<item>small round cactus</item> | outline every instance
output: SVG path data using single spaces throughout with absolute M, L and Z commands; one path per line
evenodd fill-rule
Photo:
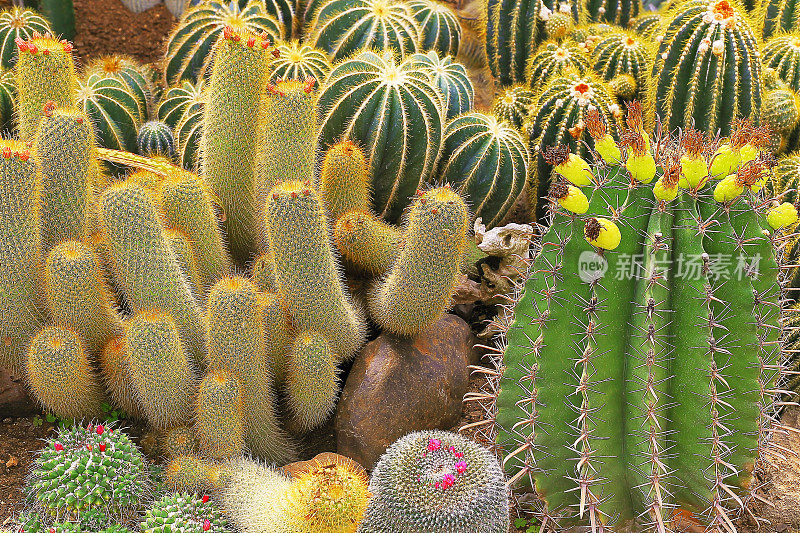
M 184 493 L 175 493 L 166 495 L 151 505 L 147 510 L 141 526 L 142 533 L 217 533 L 227 531 L 227 521 L 222 512 L 210 496 Z
M 128 523 L 137 516 L 141 504 L 150 491 L 150 475 L 143 455 L 126 434 L 116 427 L 90 424 L 86 427 L 74 427 L 60 430 L 54 438 L 49 439 L 34 461 L 25 488 L 34 504 L 35 512 L 58 519 L 80 520 L 86 513 L 99 509 L 103 511 L 108 521 L 105 525 Z
M 645 39 L 633 34 L 621 31 L 605 34 L 592 50 L 592 57 L 593 69 L 608 81 L 615 95 L 622 100 L 644 99 L 647 93 L 649 76 L 648 65 L 652 52 L 652 47 Z
M 279 80 L 293 80 L 304 81 L 309 78 L 313 78 L 321 83 L 326 79 L 332 68 L 327 56 L 323 51 L 297 41 L 278 44 L 276 48 L 279 54 L 277 58 L 272 62 L 271 67 L 270 81 L 275 83 Z
M 16 39 L 30 40 L 36 32 L 43 35 L 51 33 L 48 21 L 33 10 L 16 7 L 0 12 L 0 68 L 9 69 L 15 65 L 18 53 Z
M 661 15 L 658 13 L 648 13 L 631 20 L 627 25 L 630 30 L 643 37 L 653 39 L 661 21 Z
M 779 35 L 768 40 L 762 50 L 762 62 L 764 67 L 768 69 L 773 69 L 775 76 L 787 84 L 795 91 L 800 90 L 800 33 L 793 33 Z
M 505 89 L 496 97 L 492 107 L 492 113 L 500 119 L 508 122 L 517 128 L 521 127 L 530 112 L 530 107 L 535 101 L 535 93 L 524 85 L 518 85 Z
M 589 57 L 585 50 L 573 42 L 558 43 L 554 41 L 550 41 L 542 44 L 536 55 L 529 59 L 527 66 L 526 78 L 533 92 L 540 92 L 547 82 L 554 77 L 562 74 L 571 68 L 581 74 L 590 69 Z
M 407 4 L 413 16 L 419 25 L 421 37 L 421 48 L 426 51 L 433 50 L 443 57 L 449 55 L 455 58 L 459 52 L 462 30 L 457 17 L 449 7 L 432 0 L 409 0 Z
M 471 110 L 474 102 L 474 89 L 464 66 L 456 62 L 449 56 L 441 58 L 433 50 L 425 54 L 415 54 L 410 58 L 410 62 L 427 71 L 431 76 L 432 80 L 444 98 L 444 109 L 448 120 Z
M 396 441 L 379 460 L 373 472 L 369 487 L 372 495 L 361 530 L 367 533 L 393 533 L 399 531 L 447 531 L 451 533 L 507 533 L 509 526 L 508 493 L 504 475 L 497 460 L 493 454 L 476 443 L 456 434 L 440 431 L 424 431 L 410 434 Z
M 164 157 L 171 160 L 175 155 L 175 141 L 173 132 L 169 125 L 159 121 L 150 121 L 141 125 L 137 137 L 137 146 L 139 154 L 147 157 L 158 156 Z

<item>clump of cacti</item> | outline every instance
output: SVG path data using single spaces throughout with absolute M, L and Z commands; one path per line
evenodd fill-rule
M 49 520 L 67 520 L 79 522 L 94 511 L 102 510 L 106 521 L 104 526 L 129 523 L 136 518 L 145 498 L 149 496 L 151 479 L 147 464 L 141 452 L 125 433 L 117 427 L 91 424 L 86 427 L 76 427 L 61 429 L 57 435 L 49 440 L 34 460 L 25 487 L 30 499 L 31 509 Z
M 504 474 L 495 456 L 489 451 L 476 443 L 456 434 L 442 431 L 424 431 L 406 435 L 390 446 L 374 468 L 369 486 L 372 495 L 360 530 L 364 533 L 382 533 L 438 530 L 443 527 L 454 533 L 506 533 L 509 527 L 508 491 Z
M 596 530 L 608 527 L 669 527 L 674 508 L 690 512 L 711 529 L 723 529 L 757 484 L 754 479 L 770 445 L 772 397 L 781 376 L 781 274 L 778 260 L 784 225 L 798 216 L 792 204 L 773 207 L 758 194 L 770 173 L 771 159 L 756 157 L 766 132 L 740 120 L 729 140 L 721 143 L 689 127 L 676 139 L 665 133 L 652 138 L 645 132 L 637 106 L 631 106 L 620 144 L 602 138 L 597 111 L 587 118 L 599 159 L 591 164 L 563 147 L 547 151 L 558 178 L 549 190 L 548 226 L 543 228 L 528 277 L 503 328 L 495 379 L 483 392 L 466 396 L 469 401 L 485 401 L 489 418 L 470 427 L 486 428 L 515 487 L 541 495 L 540 519 L 554 528 L 590 524 Z M 624 261 L 635 256 L 637 267 L 629 270 Z
M 643 37 L 638 36 L 625 32 L 613 32 L 605 35 L 594 45 L 592 52 L 592 68 L 602 76 L 610 85 L 615 95 L 621 100 L 642 100 L 647 96 L 650 79 L 650 73 L 648 69 L 653 46 Z M 632 84 L 628 82 L 627 77 L 632 78 Z
M 549 41 L 542 44 L 535 55 L 528 59 L 525 76 L 527 82 L 534 93 L 539 93 L 551 78 L 561 75 L 567 71 L 573 70 L 579 74 L 586 72 L 590 67 L 589 57 L 584 48 L 579 47 L 576 43 L 569 41 L 563 42 Z
M 795 91 L 800 90 L 800 33 L 790 33 L 776 36 L 768 40 L 764 45 L 762 51 L 762 62 L 765 69 L 772 69 L 771 74 L 786 83 Z
M 189 533 L 222 532 L 227 531 L 227 521 L 215 501 L 206 495 L 191 494 L 185 492 L 166 495 L 159 500 L 150 505 L 140 526 L 143 533 Z

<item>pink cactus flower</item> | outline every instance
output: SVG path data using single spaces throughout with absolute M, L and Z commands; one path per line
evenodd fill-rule
M 455 477 L 451 474 L 445 474 L 442 479 L 441 484 L 442 489 L 447 489 L 451 487 L 452 487 L 455 482 Z
M 427 446 L 427 450 L 431 452 L 438 451 L 441 447 L 441 441 L 438 439 L 429 439 L 428 445 Z
M 459 461 L 454 465 L 458 474 L 462 474 L 466 471 L 467 467 L 466 463 L 463 461 Z

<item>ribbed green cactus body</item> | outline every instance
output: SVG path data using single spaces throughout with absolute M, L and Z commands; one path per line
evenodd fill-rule
M 131 152 L 137 152 L 137 131 L 139 126 L 146 117 L 141 112 L 138 98 L 123 81 L 114 77 L 91 74 L 86 79 L 79 82 L 79 88 L 77 94 L 77 105 L 90 119 L 95 128 L 98 145 L 106 148 Z
M 774 36 L 784 32 L 792 32 L 800 29 L 800 19 L 794 2 L 790 0 L 767 0 L 769 1 L 760 2 L 757 9 L 762 37 L 766 40 Z
M 269 248 L 268 239 L 264 227 L 264 206 L 273 187 L 283 181 L 290 179 L 305 181 L 313 179 L 316 154 L 316 141 L 318 128 L 317 111 L 318 92 L 314 81 L 304 82 L 289 80 L 269 86 L 259 106 L 258 143 L 256 150 L 254 190 L 258 212 L 256 216 L 259 234 L 259 246 L 262 252 Z
M 405 234 L 404 247 L 385 279 L 376 288 L 370 298 L 370 312 L 374 320 L 385 329 L 397 334 L 413 336 L 425 330 L 439 319 L 450 306 L 454 289 L 459 277 L 469 223 L 468 209 L 461 197 L 448 187 L 441 187 L 427 192 L 417 197 L 412 205 Z
M 276 463 L 288 461 L 293 454 L 292 446 L 278 425 L 275 410 L 275 394 L 273 380 L 264 351 L 263 324 L 259 314 L 257 293 L 252 283 L 244 277 L 223 278 L 212 287 L 208 301 L 208 323 L 209 369 L 226 371 L 238 379 L 242 395 L 244 419 L 244 440 L 250 452 Z
M 27 377 L 34 395 L 44 408 L 64 418 L 78 418 L 99 416 L 103 397 L 103 388 L 93 371 L 89 356 L 84 350 L 80 338 L 71 330 L 51 326 L 43 329 L 32 341 L 28 350 L 27 367 Z
M 163 122 L 155 121 L 150 121 L 141 125 L 138 130 L 137 137 L 137 153 L 146 157 L 159 156 L 172 160 L 176 154 L 175 140 L 172 128 Z
M 704 0 L 694 0 L 680 5 L 669 16 L 652 70 L 655 87 L 651 98 L 655 111 L 668 131 L 689 126 L 715 134 L 719 130 L 723 136 L 729 134 L 733 121 L 737 118 L 748 117 L 757 123 L 761 101 L 761 67 L 757 40 L 746 18 L 744 9 L 738 3 L 720 0 L 710 4 Z
M 346 266 L 351 270 L 364 273 L 373 276 L 380 276 L 389 270 L 400 252 L 402 245 L 402 232 L 397 228 L 386 223 L 369 213 L 360 211 L 352 211 L 344 214 L 337 220 L 333 235 L 334 242 Z
M 215 371 L 211 370 L 200 384 L 198 393 L 195 425 L 198 435 L 200 448 L 204 456 L 219 460 L 241 455 L 244 450 L 244 416 L 242 392 L 238 379 L 233 375 L 223 371 Z
M 773 132 L 781 134 L 790 134 L 800 120 L 800 107 L 797 95 L 794 91 L 788 88 L 783 88 L 769 91 L 765 91 L 762 103 L 761 115 L 761 119 L 764 124 L 770 127 Z M 780 148 L 783 150 L 790 150 L 794 148 L 785 144 Z M 785 137 L 792 138 L 791 134 Z
M 119 55 L 110 55 L 96 58 L 85 67 L 86 75 L 97 74 L 101 77 L 112 77 L 122 82 L 135 97 L 137 105 L 137 114 L 142 122 L 147 119 L 152 97 L 153 90 L 144 67 L 133 58 Z
M 197 105 L 201 107 L 205 104 L 205 82 L 202 80 L 195 84 L 187 80 L 183 80 L 180 85 L 173 86 L 166 91 L 160 101 L 156 110 L 157 118 L 175 130 L 177 125 L 190 108 Z
M 225 247 L 214 210 L 211 192 L 205 182 L 194 174 L 187 172 L 175 172 L 167 175 L 160 184 L 158 189 L 161 209 L 165 216 L 168 227 L 180 230 L 186 234 L 193 250 L 199 276 L 198 295 L 201 300 L 205 300 L 205 293 L 211 285 L 230 272 L 230 257 Z
M 458 117 L 449 123 L 445 131 L 440 167 L 437 176 L 442 182 L 449 184 L 465 198 L 473 216 L 483 218 L 483 223 L 489 228 L 497 226 L 516 201 L 524 186 L 528 175 L 530 157 L 525 143 L 520 132 L 507 123 L 498 121 L 495 117 L 478 113 L 469 113 Z
M 293 344 L 286 365 L 285 388 L 294 423 L 303 431 L 309 431 L 318 427 L 327 420 L 334 411 L 339 388 L 339 384 L 335 362 L 335 355 L 326 339 L 318 333 L 311 331 L 299 333 Z
M 533 92 L 539 93 L 551 78 L 562 75 L 569 70 L 574 70 L 580 75 L 590 69 L 589 57 L 585 49 L 570 41 L 561 42 L 549 41 L 542 44 L 535 55 L 529 59 L 525 72 L 526 79 Z
M 44 113 L 44 105 L 52 100 L 57 108 L 74 108 L 76 103 L 76 90 L 78 86 L 72 54 L 72 47 L 69 43 L 57 41 L 51 38 L 37 37 L 18 44 L 19 58 L 15 67 L 18 96 L 18 109 L 19 135 L 21 140 L 33 140 L 40 120 Z
M 99 260 L 92 249 L 78 241 L 64 241 L 53 248 L 47 257 L 44 270 L 48 304 L 54 323 L 60 327 L 67 328 L 78 334 L 88 354 L 96 354 L 105 343 L 122 332 L 121 320 L 115 308 L 116 303 L 106 284 Z
M 520 128 L 523 124 L 530 112 L 530 106 L 535 102 L 536 94 L 525 85 L 519 85 L 505 89 L 497 95 L 492 105 L 492 113 L 501 120 L 505 120 L 516 128 Z
M 676 160 L 662 154 L 657 161 L 655 186 L 630 179 L 642 169 L 632 158 L 632 150 L 626 167 L 596 163 L 591 169 L 593 183 L 582 188 L 590 203 L 580 215 L 558 206 L 554 184 L 548 230 L 537 245 L 530 274 L 515 306 L 514 320 L 505 334 L 499 380 L 486 388 L 496 390 L 493 414 L 496 447 L 514 483 L 537 492 L 545 500 L 541 511 L 561 527 L 599 523 L 618 529 L 670 522 L 673 507 L 688 510 L 709 527 L 726 522 L 739 509 L 736 500 L 752 489 L 753 469 L 764 447 L 765 407 L 771 402 L 764 390 L 779 350 L 775 341 L 779 327 L 778 273 L 771 240 L 762 233 L 760 199 L 748 191 L 725 204 L 713 200 L 723 186 L 716 179 L 693 189 L 675 189 L 678 198 L 660 200 L 669 177 L 664 170 Z M 666 152 L 703 141 L 665 137 L 660 140 Z M 609 225 L 593 234 L 599 219 L 613 225 L 618 241 L 601 241 Z M 757 273 L 747 273 L 757 254 L 763 262 Z M 737 178 L 744 180 L 749 172 L 754 168 L 739 167 Z M 626 138 L 637 137 L 633 125 Z
M 446 531 L 454 533 L 506 533 L 509 527 L 508 500 L 509 496 L 500 464 L 491 452 L 465 437 L 442 431 L 423 431 L 409 434 L 392 444 L 378 462 L 372 473 L 369 487 L 372 497 L 368 505 L 365 517 L 359 531 L 365 533 L 390 533 L 412 531 Z
M 624 27 L 628 25 L 631 20 L 637 17 L 642 9 L 641 0 L 591 0 L 586 4 L 587 18 L 592 22 L 605 22 Z
M 140 527 L 143 533 L 202 533 L 210 531 L 217 532 L 226 531 L 227 521 L 215 501 L 198 494 L 184 493 L 166 495 L 154 503 L 146 510 L 143 522 Z
M 449 56 L 456 57 L 459 51 L 462 34 L 461 25 L 457 17 L 450 8 L 433 0 L 410 0 L 407 4 L 420 29 L 421 47 L 423 51 L 434 51 L 442 57 Z
M 98 358 L 98 362 L 103 381 L 110 397 L 114 404 L 121 409 L 129 417 L 136 419 L 145 419 L 137 399 L 137 393 L 130 377 L 129 363 L 126 354 L 126 344 L 123 336 L 119 336 L 110 340 L 103 346 Z
M 204 80 L 200 80 L 197 84 L 184 80 L 181 85 L 170 88 L 164 95 L 157 109 L 157 117 L 173 129 L 176 144 L 177 162 L 184 168 L 190 170 L 196 170 L 198 166 L 197 151 L 202 132 L 202 126 L 205 104 L 205 85 Z
M 488 0 L 485 5 L 485 43 L 487 59 L 492 73 L 502 86 L 508 86 L 526 81 L 525 76 L 530 59 L 534 56 L 539 44 L 546 39 L 545 20 L 552 15 L 569 14 L 575 22 L 582 23 L 585 17 L 583 3 L 575 1 L 560 3 L 554 0 Z
M 0 57 L 0 66 L 4 69 L 11 69 L 18 60 L 18 51 L 16 42 L 17 38 L 27 41 L 33 37 L 34 32 L 44 35 L 51 32 L 48 21 L 33 10 L 15 7 L 0 13 Z
M 639 35 L 646 38 L 654 38 L 662 18 L 659 13 L 646 13 L 628 22 L 628 28 Z
M 765 68 L 773 69 L 778 78 L 785 82 L 795 91 L 800 90 L 800 34 L 796 33 L 781 35 L 769 39 L 765 44 L 762 51 L 762 63 Z
M 474 89 L 464 66 L 456 62 L 449 56 L 440 59 L 436 52 L 432 51 L 425 54 L 414 54 L 409 60 L 419 67 L 428 71 L 435 85 L 443 96 L 446 119 L 451 119 L 458 115 L 472 110 L 474 103 Z
M 126 324 L 125 329 L 126 354 L 130 376 L 137 394 L 138 402 L 149 423 L 153 426 L 162 429 L 188 423 L 192 418 L 192 412 L 196 390 L 196 369 L 182 347 L 176 324 L 170 316 L 156 311 L 144 311 L 131 318 Z
M 195 82 L 207 75 L 211 68 L 214 55 L 213 49 L 223 33 L 224 28 L 228 26 L 239 32 L 257 35 L 263 32 L 268 35 L 273 43 L 285 37 L 282 27 L 276 19 L 267 13 L 263 2 L 257 1 L 248 3 L 243 9 L 237 3 L 210 1 L 186 11 L 168 40 L 164 63 L 164 76 L 167 83 L 172 85 L 180 83 L 185 79 Z
M 326 212 L 333 223 L 342 215 L 349 211 L 369 211 L 370 203 L 370 177 L 368 171 L 368 164 L 363 151 L 354 143 L 348 140 L 344 140 L 329 147 L 325 153 L 320 172 L 320 191 Z
M 94 202 L 94 189 L 97 185 L 99 169 L 96 158 L 92 125 L 84 114 L 69 110 L 49 110 L 43 118 L 37 131 L 34 148 L 41 170 L 37 186 L 42 251 L 46 254 L 54 246 L 64 240 L 82 240 L 86 238 L 90 229 L 90 211 Z
M 644 38 L 625 32 L 613 32 L 602 37 L 592 51 L 592 68 L 614 87 L 615 81 L 621 76 L 630 75 L 635 82 L 634 93 L 621 95 L 619 91 L 615 91 L 620 99 L 643 101 L 647 95 L 649 84 L 649 73 L 648 68 L 653 52 L 652 47 Z
M 0 147 L 0 242 L 5 243 L 0 249 L 0 366 L 11 370 L 17 375 L 24 375 L 26 353 L 30 338 L 36 334 L 46 320 L 45 303 L 40 290 L 39 270 L 42 259 L 40 249 L 39 217 L 36 211 L 36 179 L 39 169 L 29 151 L 22 143 L 15 141 L 1 141 Z
M 0 131 L 8 132 L 13 131 L 16 126 L 15 108 L 17 100 L 16 80 L 14 71 L 4 71 L 0 70 Z
M 298 41 L 291 42 L 278 44 L 276 48 L 280 54 L 272 63 L 270 81 L 274 83 L 280 80 L 293 80 L 304 81 L 311 76 L 321 84 L 324 82 L 332 67 L 325 52 L 306 44 L 302 44 Z
M 170 314 L 177 324 L 186 349 L 195 362 L 201 361 L 205 352 L 203 318 L 199 307 L 166 240 L 160 214 L 150 193 L 138 185 L 125 183 L 109 187 L 103 194 L 99 208 L 102 231 L 109 247 L 115 279 L 124 291 L 127 301 L 134 312 L 158 309 Z
M 201 148 L 203 155 L 203 176 L 218 198 L 225 216 L 224 226 L 231 252 L 235 259 L 245 263 L 256 247 L 257 237 L 257 213 L 254 195 L 255 161 L 258 142 L 258 111 L 260 98 L 265 90 L 271 56 L 267 39 L 248 34 L 231 33 L 224 34 L 215 47 L 215 60 L 209 88 L 209 103 L 205 110 Z
M 325 337 L 338 358 L 345 359 L 352 357 L 363 342 L 363 324 L 347 293 L 330 243 L 326 217 L 320 199 L 310 186 L 298 181 L 287 181 L 275 187 L 269 197 L 265 212 L 270 249 L 274 255 L 278 285 L 297 329 L 316 330 Z
M 310 29 L 309 42 L 316 48 L 326 51 L 334 63 L 364 50 L 391 51 L 405 57 L 418 51 L 419 27 L 408 6 L 403 2 L 396 0 L 331 0 L 322 4 Z
M 328 146 L 344 138 L 349 138 L 363 148 L 370 165 L 373 195 L 372 204 L 375 213 L 391 222 L 396 222 L 416 189 L 430 178 L 439 152 L 444 124 L 442 99 L 428 75 L 407 61 L 399 65 L 389 57 L 370 52 L 364 52 L 353 58 L 340 63 L 332 72 L 320 96 L 321 121 L 320 146 Z

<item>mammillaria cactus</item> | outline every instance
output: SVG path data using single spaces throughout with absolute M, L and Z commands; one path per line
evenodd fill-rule
M 25 488 L 31 499 L 34 511 L 53 519 L 79 521 L 84 514 L 101 509 L 106 520 L 105 526 L 129 523 L 136 518 L 143 502 L 150 492 L 150 476 L 146 462 L 141 452 L 125 433 L 117 427 L 91 424 L 86 427 L 76 427 L 61 429 L 55 437 L 48 439 L 45 446 L 34 459 Z
M 161 156 L 171 160 L 175 155 L 175 141 L 172 129 L 165 123 L 158 121 L 150 121 L 140 125 L 137 136 L 137 153 L 144 156 Z
M 489 420 L 470 426 L 486 427 L 514 484 L 542 495 L 541 519 L 555 529 L 580 524 L 598 530 L 608 527 L 648 527 L 665 532 L 675 507 L 691 512 L 711 529 L 724 530 L 743 499 L 754 489 L 753 476 L 762 463 L 773 426 L 769 408 L 781 371 L 779 303 L 781 292 L 775 250 L 782 240 L 782 231 L 764 232 L 771 216 L 757 193 L 769 170 L 769 160 L 754 160 L 762 131 L 741 120 L 736 126 L 733 143 L 719 148 L 702 133 L 689 127 L 678 137 L 648 137 L 633 106 L 621 144 L 595 142 L 602 160 L 592 165 L 565 150 L 550 150 L 563 180 L 552 186 L 549 219 L 525 285 L 505 326 L 495 380 L 482 393 L 467 396 L 468 401 L 488 401 Z M 712 155 L 724 160 L 738 154 L 730 175 L 709 170 Z M 626 257 L 644 258 L 635 270 L 625 270 Z M 621 166 L 621 148 L 626 148 L 625 166 Z
M 307 44 L 303 44 L 298 41 L 292 41 L 288 43 L 280 43 L 276 47 L 280 55 L 271 63 L 271 70 L 270 81 L 274 83 L 280 80 L 293 80 L 304 81 L 309 78 L 313 78 L 322 84 L 332 68 L 326 53 Z
M 319 99 L 322 123 L 319 140 L 321 146 L 329 146 L 345 137 L 359 144 L 370 163 L 374 212 L 390 222 L 396 222 L 416 189 L 430 178 L 439 152 L 444 124 L 444 111 L 441 96 L 426 73 L 407 61 L 398 64 L 390 55 L 381 55 L 368 51 L 338 64 L 331 73 Z M 353 106 L 352 102 L 359 102 L 359 106 Z
M 347 212 L 352 211 L 368 212 L 370 202 L 370 180 L 367 163 L 364 153 L 356 144 L 346 139 L 330 146 L 325 153 L 320 172 L 320 190 L 325 209 L 331 220 L 334 224 L 338 218 Z
M 197 402 L 197 412 L 195 424 L 199 439 L 199 445 L 203 452 L 204 456 L 219 460 L 241 455 L 245 449 L 244 434 L 244 413 L 242 391 L 237 376 L 222 370 L 211 370 L 200 384 Z
M 186 426 L 178 426 L 165 431 L 159 438 L 159 450 L 167 459 L 174 459 L 181 456 L 188 456 L 196 455 L 198 446 L 198 440 L 197 435 L 193 428 Z
M 644 38 L 625 32 L 613 32 L 603 36 L 592 50 L 592 68 L 610 84 L 617 97 L 626 100 L 643 100 L 648 92 L 650 74 L 648 70 L 650 58 L 653 54 L 652 46 Z M 626 94 L 620 94 L 619 87 L 619 78 L 626 75 L 632 77 L 634 81 L 634 92 Z
M 518 130 L 508 123 L 499 121 L 494 117 L 478 113 L 468 113 L 455 118 L 446 126 L 439 170 L 436 175 L 440 181 L 451 185 L 467 202 L 474 217 L 481 217 L 488 228 L 498 225 L 514 204 L 524 187 L 528 174 L 530 158 L 526 144 Z
M 329 0 L 321 6 L 310 29 L 309 42 L 316 48 L 326 51 L 334 63 L 363 50 L 392 51 L 404 58 L 418 51 L 419 28 L 407 5 L 399 0 Z
M 406 435 L 390 446 L 378 462 L 373 471 L 369 486 L 372 495 L 359 533 L 409 533 L 413 531 L 446 531 L 454 533 L 506 533 L 509 527 L 508 492 L 502 470 L 493 454 L 476 443 L 458 435 L 442 431 L 423 431 Z
M 172 459 L 165 467 L 163 473 L 164 486 L 174 492 L 212 492 L 216 494 L 223 486 L 226 473 L 220 464 L 211 461 L 207 461 L 191 455 L 180 455 Z
M 146 119 L 146 115 L 141 114 L 142 107 L 137 96 L 124 81 L 115 77 L 107 77 L 100 74 L 91 74 L 84 80 L 80 80 L 77 95 L 77 105 L 85 115 L 89 117 L 95 129 L 98 145 L 107 148 L 132 152 L 136 152 L 137 144 L 137 130 L 142 121 Z
M 409 0 L 407 4 L 420 29 L 420 46 L 423 51 L 434 51 L 442 57 L 448 56 L 457 57 L 460 46 L 462 30 L 459 20 L 450 8 L 433 0 Z
M 18 58 L 17 39 L 24 41 L 32 39 L 35 33 L 42 35 L 52 33 L 48 21 L 33 10 L 16 7 L 0 12 L 0 57 L 0 66 L 4 69 L 11 69 L 15 64 Z
M 506 121 L 517 128 L 521 127 L 528 115 L 531 105 L 535 102 L 536 94 L 525 85 L 517 85 L 512 87 L 504 89 L 498 94 L 493 103 L 492 108 L 492 113 L 500 119 Z
M 539 93 L 549 80 L 562 74 L 569 70 L 573 70 L 580 74 L 591 68 L 588 55 L 583 48 L 579 47 L 576 43 L 568 41 L 561 43 L 554 41 L 549 41 L 542 44 L 536 54 L 527 61 L 526 80 L 534 93 Z
M 757 41 L 749 24 L 744 8 L 734 0 L 693 0 L 681 4 L 672 11 L 665 23 L 652 73 L 655 87 L 651 97 L 655 111 L 667 131 L 680 127 L 692 127 L 715 134 L 728 135 L 735 119 L 749 117 L 757 122 L 761 103 L 761 66 Z M 686 35 L 698 36 L 690 39 Z M 731 80 L 728 84 L 721 80 Z
M 448 56 L 441 59 L 436 52 L 432 51 L 425 54 L 415 54 L 408 60 L 420 68 L 425 70 L 430 74 L 435 85 L 443 96 L 446 119 L 449 119 L 472 110 L 474 101 L 474 89 L 464 66 L 454 61 Z
M 587 16 L 590 22 L 605 22 L 624 27 L 628 25 L 631 20 L 636 18 L 642 9 L 641 0 L 590 0 L 586 6 Z
M 144 519 L 140 526 L 143 533 L 218 533 L 228 531 L 225 517 L 214 501 L 209 496 L 184 493 L 176 493 L 166 495 L 154 503 L 146 510 Z
M 164 76 L 167 83 L 173 85 L 181 83 L 184 79 L 196 82 L 209 72 L 213 56 L 212 50 L 226 27 L 235 28 L 238 33 L 244 32 L 257 35 L 264 33 L 273 43 L 286 36 L 280 23 L 266 12 L 264 1 L 251 1 L 241 8 L 237 2 L 209 1 L 186 11 L 168 40 L 164 68 Z
M 529 2 L 509 2 L 498 0 L 488 0 L 485 5 L 485 43 L 487 59 L 493 76 L 504 86 L 524 82 L 529 60 L 533 57 L 540 43 L 546 39 L 545 24 L 548 19 L 563 17 L 568 21 L 570 16 L 576 22 L 581 23 L 585 17 L 583 3 L 577 1 L 561 2 L 557 0 L 540 0 Z
M 304 331 L 296 337 L 286 362 L 285 386 L 288 403 L 295 423 L 301 431 L 309 431 L 318 427 L 328 419 L 335 409 L 339 388 L 336 364 L 336 357 L 325 337 L 315 331 Z
M 333 234 L 334 242 L 347 268 L 353 271 L 365 273 L 374 276 L 384 275 L 391 267 L 399 253 L 402 243 L 402 232 L 397 228 L 384 222 L 368 212 L 362 211 L 350 211 L 340 216 L 336 223 Z

